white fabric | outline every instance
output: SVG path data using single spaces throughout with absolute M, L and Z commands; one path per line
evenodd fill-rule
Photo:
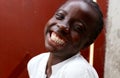
M 92 66 L 90 66 L 88 62 L 78 53 L 78 54 L 62 62 L 52 66 L 52 74 L 50 78 L 98 78 L 98 76 L 96 72 Z M 28 73 L 30 78 L 46 78 L 46 76 L 45 72 L 46 66 L 49 56 L 50 53 L 45 53 L 38 55 L 31 59 L 28 63 Z

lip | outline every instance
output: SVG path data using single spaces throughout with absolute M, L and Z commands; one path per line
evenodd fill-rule
M 51 35 L 51 37 L 50 37 L 52 41 L 59 45 L 63 45 L 65 42 L 65 40 L 59 36 L 59 35 L 54 32 L 52 32 Z
M 63 36 L 62 36 L 58 33 L 54 31 L 51 31 L 47 33 L 48 35 L 47 36 L 48 40 L 48 44 L 53 47 L 58 48 L 63 48 L 67 43 L 67 42 Z M 51 38 L 52 34 L 54 34 L 61 40 L 63 40 L 58 42 L 57 42 Z M 61 42 L 63 43 L 60 43 Z

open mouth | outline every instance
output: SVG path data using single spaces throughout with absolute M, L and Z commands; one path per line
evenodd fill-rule
M 52 32 L 51 35 L 51 40 L 57 44 L 57 45 L 61 45 L 65 44 L 65 43 L 64 39 L 60 38 L 55 32 Z

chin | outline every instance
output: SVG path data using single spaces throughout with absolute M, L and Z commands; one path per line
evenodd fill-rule
M 45 44 L 45 47 L 48 52 L 55 52 L 55 49 L 51 46 L 47 44 Z

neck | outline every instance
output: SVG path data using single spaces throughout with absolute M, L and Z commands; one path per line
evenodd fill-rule
M 54 53 L 50 53 L 49 60 L 48 59 L 48 64 L 53 65 L 54 65 L 63 61 L 77 54 L 77 53 L 69 55 L 62 55 Z

